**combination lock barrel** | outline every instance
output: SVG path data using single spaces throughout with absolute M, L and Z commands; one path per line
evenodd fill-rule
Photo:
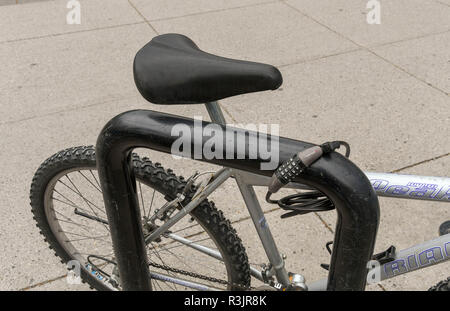
M 281 188 L 285 185 L 290 182 L 297 176 L 306 168 L 316 161 L 322 156 L 324 152 L 320 146 L 313 146 L 296 154 L 288 160 L 283 163 L 275 172 L 272 177 L 268 189 L 269 193 L 276 193 Z

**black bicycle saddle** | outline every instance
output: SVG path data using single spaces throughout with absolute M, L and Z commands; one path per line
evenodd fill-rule
M 163 34 L 155 37 L 136 54 L 133 67 L 135 83 L 139 91 L 147 101 L 157 104 L 186 104 L 205 103 L 240 94 L 277 89 L 282 83 L 282 76 L 278 69 L 270 65 L 221 57 L 201 51 L 193 41 L 184 35 L 176 34 Z

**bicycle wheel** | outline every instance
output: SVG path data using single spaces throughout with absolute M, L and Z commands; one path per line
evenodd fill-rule
M 71 148 L 61 151 L 45 161 L 36 172 L 32 182 L 30 196 L 32 211 L 38 227 L 51 248 L 66 264 L 73 260 L 79 263 L 81 279 L 97 290 L 120 290 L 120 277 L 117 272 L 105 209 L 96 169 L 95 151 L 92 146 Z M 147 246 L 152 286 L 153 290 L 175 290 L 211 288 L 229 290 L 247 288 L 250 284 L 250 279 L 248 259 L 240 239 L 230 223 L 211 201 L 204 200 L 201 204 L 174 226 L 169 233 Z M 144 234 L 148 234 L 155 225 L 147 222 L 150 216 L 166 202 L 172 200 L 183 190 L 185 183 L 184 178 L 175 176 L 171 169 L 165 170 L 159 163 L 154 164 L 146 158 L 140 159 L 135 153 L 132 157 Z M 221 261 L 193 248 L 194 244 L 206 247 L 221 254 Z M 194 193 L 189 193 L 181 205 L 186 205 Z
M 428 291 L 450 291 L 450 277 L 447 278 L 447 279 L 440 282 L 428 289 Z

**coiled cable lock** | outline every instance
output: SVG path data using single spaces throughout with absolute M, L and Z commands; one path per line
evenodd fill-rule
M 331 142 L 327 142 L 319 146 L 314 146 L 298 153 L 280 165 L 273 175 L 265 198 L 268 203 L 277 204 L 283 209 L 290 212 L 282 215 L 281 218 L 285 218 L 298 215 L 314 212 L 327 211 L 335 208 L 331 200 L 319 191 L 315 190 L 289 195 L 277 200 L 270 199 L 271 195 L 293 180 L 303 172 L 309 166 L 325 154 L 329 153 L 337 149 L 342 145 L 346 148 L 345 156 L 349 158 L 350 152 L 350 148 L 349 144 L 343 141 L 335 141 Z

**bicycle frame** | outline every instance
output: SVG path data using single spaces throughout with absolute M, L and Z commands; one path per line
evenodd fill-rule
M 397 251 L 394 260 L 379 266 L 374 260 L 372 268 L 368 273 L 368 281 L 374 283 L 406 273 L 444 262 L 450 259 L 450 235 L 445 235 L 409 248 L 404 250 Z M 445 192 L 441 189 L 447 189 L 450 182 L 449 178 L 419 176 L 379 173 L 365 173 L 380 196 L 394 197 L 397 194 L 399 198 L 405 198 L 423 200 L 432 200 L 445 202 L 445 193 L 448 197 L 448 192 Z M 221 176 L 226 176 L 226 178 L 239 176 L 236 182 L 246 185 L 267 187 L 271 178 L 241 171 L 229 170 L 227 172 L 221 171 L 217 172 Z M 413 190 L 395 193 L 391 191 L 385 192 L 390 187 L 375 187 L 379 184 L 380 178 L 388 184 L 397 189 L 406 189 L 404 185 L 414 185 L 414 191 L 419 192 L 421 190 L 418 185 L 432 185 L 430 181 L 437 183 L 432 198 L 420 194 L 412 195 L 410 194 Z M 221 256 L 219 252 L 213 250 L 196 244 L 191 241 L 169 234 L 169 237 L 185 245 L 196 249 L 221 261 Z M 250 212 L 251 217 L 254 223 L 258 220 L 264 219 L 261 210 L 253 205 L 251 200 L 247 206 Z M 309 285 L 309 290 L 326 290 L 327 283 L 327 279 L 314 282 Z M 290 183 L 285 188 L 298 189 L 310 189 L 306 185 L 295 183 Z M 259 280 L 263 281 L 263 277 L 261 271 L 251 267 L 251 275 Z M 167 230 L 167 226 L 156 231 L 148 240 L 152 240 Z M 273 255 L 277 253 L 276 249 L 271 249 L 269 243 L 269 254 Z M 192 204 L 200 203 L 202 199 L 195 199 Z M 264 241 L 272 237 L 267 238 L 260 235 L 261 241 Z M 210 189 L 213 191 L 219 187 L 215 186 Z M 276 262 L 269 257 L 271 263 Z M 226 180 L 221 179 L 221 183 Z M 407 198 L 405 193 L 409 193 Z M 423 193 L 429 193 L 424 190 Z M 186 209 L 191 210 L 187 206 Z
M 183 209 L 145 239 L 141 228 L 138 202 L 136 198 L 136 186 L 129 160 L 132 149 L 139 147 L 170 153 L 170 147 L 176 137 L 170 137 L 170 127 L 180 123 L 193 127 L 193 120 L 158 112 L 138 110 L 124 113 L 114 118 L 104 127 L 97 142 L 97 164 L 114 248 L 123 290 L 150 290 L 149 273 L 145 248 L 145 243 L 159 236 L 193 209 L 230 177 L 235 179 L 239 188 L 278 282 L 287 287 L 290 282 L 284 264 L 252 186 L 267 186 L 273 171 L 260 171 L 258 165 L 262 160 L 225 160 L 221 159 L 201 160 L 225 166 L 215 174 L 211 183 Z M 349 160 L 337 153 L 333 153 L 317 161 L 304 176 L 286 187 L 297 189 L 317 188 L 332 199 L 336 207 L 338 218 L 328 279 L 309 284 L 310 290 L 364 290 L 367 278 L 367 264 L 372 256 L 379 219 L 378 195 L 449 202 L 449 179 L 391 174 L 363 173 Z M 396 260 L 380 267 L 376 267 L 369 272 L 380 276 L 380 280 L 444 261 L 449 259 L 450 236 L 448 235 L 407 250 L 398 252 Z M 296 152 L 312 145 L 307 143 L 280 137 L 280 163 Z M 217 103 L 208 103 L 206 106 L 213 122 L 224 125 L 225 120 Z M 220 260 L 220 253 L 176 236 L 172 238 Z M 236 135 L 257 135 L 258 133 L 235 129 Z M 262 273 L 251 267 L 251 275 L 262 280 Z M 413 262 L 411 252 L 420 252 Z
M 366 172 L 366 175 L 379 197 L 386 197 L 416 200 L 425 200 L 450 203 L 450 178 L 386 173 Z M 394 260 L 383 265 L 376 265 L 369 271 L 368 276 L 373 279 L 373 283 L 397 276 L 406 273 L 444 262 L 450 259 L 450 233 L 432 240 L 416 245 L 404 250 L 397 251 Z M 269 178 L 252 174 L 245 173 L 245 181 L 254 186 L 260 186 L 267 187 L 269 184 Z M 321 280 L 310 285 L 308 289 L 321 290 L 326 290 L 326 280 Z M 297 189 L 309 189 L 306 185 L 293 183 L 287 185 L 286 188 Z

